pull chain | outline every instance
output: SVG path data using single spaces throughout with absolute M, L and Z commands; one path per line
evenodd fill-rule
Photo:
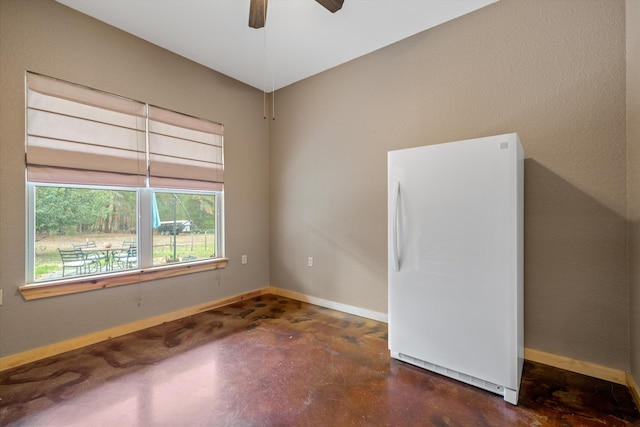
M 276 24 L 272 23 L 271 40 L 272 65 L 272 85 L 271 90 L 272 88 L 271 97 L 271 112 L 272 120 L 275 120 L 275 36 L 276 30 L 275 25 Z
M 263 42 L 264 62 L 263 85 L 263 119 L 266 120 L 267 118 L 267 107 L 266 82 L 267 76 L 266 76 L 268 68 L 268 62 L 267 49 L 266 23 L 265 21 L 265 27 L 263 27 Z M 265 9 L 265 16 L 266 14 L 266 7 Z M 266 16 L 264 20 L 266 21 Z

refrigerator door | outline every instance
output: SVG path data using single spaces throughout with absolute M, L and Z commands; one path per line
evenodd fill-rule
M 517 335 L 517 262 L 516 161 L 519 142 L 514 134 L 388 152 L 389 324 L 389 347 L 393 357 L 405 355 L 515 390 L 519 389 Z

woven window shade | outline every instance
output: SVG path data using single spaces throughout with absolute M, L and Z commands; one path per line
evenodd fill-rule
M 145 185 L 146 169 L 146 105 L 142 103 L 32 73 L 27 73 L 27 134 L 26 149 L 27 179 L 32 182 L 126 186 L 137 187 Z
M 223 176 L 223 125 L 185 115 L 157 107 L 149 106 L 149 186 L 155 188 L 172 188 L 215 191 L 222 190 L 224 181 Z

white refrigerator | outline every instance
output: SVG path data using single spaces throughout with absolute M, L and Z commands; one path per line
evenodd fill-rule
M 389 346 L 391 357 L 484 389 L 503 396 L 506 401 L 517 405 L 523 362 L 523 152 L 517 133 L 507 134 L 388 152 L 388 232 Z

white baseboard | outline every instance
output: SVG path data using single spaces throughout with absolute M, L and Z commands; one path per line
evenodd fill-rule
M 328 308 L 385 323 L 388 323 L 388 315 L 384 313 L 336 302 L 291 291 L 271 286 L 266 288 L 266 293 L 289 298 L 299 301 L 305 302 L 323 307 Z

